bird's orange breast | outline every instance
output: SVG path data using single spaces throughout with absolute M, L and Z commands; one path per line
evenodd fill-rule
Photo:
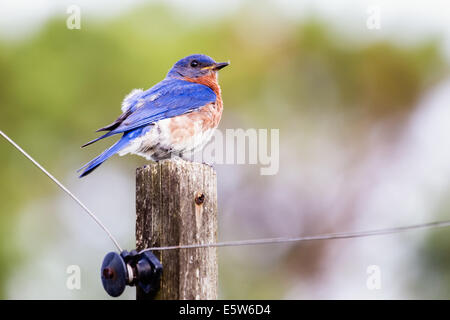
M 221 91 L 220 87 L 218 83 L 217 76 L 215 72 L 212 72 L 205 76 L 196 78 L 192 78 L 184 77 L 184 80 L 204 85 L 212 89 L 214 93 L 215 93 L 217 98 L 216 100 L 216 104 L 222 109 L 222 104 Z

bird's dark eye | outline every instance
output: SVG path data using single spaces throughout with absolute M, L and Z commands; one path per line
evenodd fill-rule
M 190 66 L 195 68 L 196 67 L 199 65 L 198 61 L 194 60 L 190 63 Z

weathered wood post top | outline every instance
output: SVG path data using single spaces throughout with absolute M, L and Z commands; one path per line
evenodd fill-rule
M 177 158 L 155 162 L 137 169 L 136 174 L 136 245 L 138 250 L 153 247 L 205 243 L 212 243 L 217 241 L 217 189 L 216 172 L 211 166 L 182 160 Z M 195 248 L 158 251 L 154 252 L 163 265 L 163 272 L 160 292 L 157 298 L 164 299 L 217 299 L 218 272 L 216 248 Z M 137 299 L 147 299 L 146 295 L 138 289 L 137 294 Z

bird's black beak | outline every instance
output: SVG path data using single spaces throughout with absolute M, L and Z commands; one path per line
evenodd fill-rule
M 217 71 L 229 65 L 229 62 L 222 62 L 220 63 L 215 63 L 213 66 L 213 70 Z

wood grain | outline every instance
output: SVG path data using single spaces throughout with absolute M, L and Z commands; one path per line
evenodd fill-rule
M 217 241 L 217 184 L 215 170 L 208 165 L 190 162 L 179 159 L 171 159 L 153 163 L 137 169 L 136 174 L 136 244 L 138 251 L 149 247 L 201 243 L 211 243 Z M 161 289 L 157 298 L 166 300 L 179 299 L 217 299 L 218 273 L 216 248 L 199 248 L 195 249 L 187 249 L 160 251 L 154 252 L 163 265 L 163 274 L 161 282 Z M 147 299 L 146 294 L 137 289 L 137 299 Z

